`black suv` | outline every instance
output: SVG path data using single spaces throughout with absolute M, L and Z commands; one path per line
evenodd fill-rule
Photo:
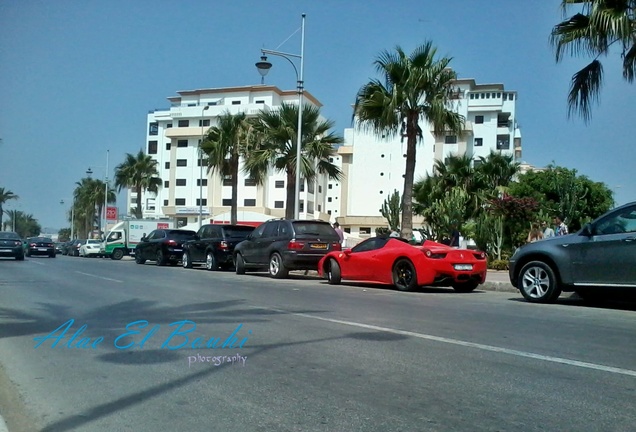
M 594 299 L 612 291 L 634 292 L 636 288 L 636 201 L 614 209 L 592 222 L 585 225 L 578 233 L 541 240 L 527 244 L 518 249 L 510 260 L 509 273 L 511 283 L 518 289 L 527 301 L 537 303 L 553 303 L 563 291 L 574 291 L 583 298 Z
M 158 229 L 153 231 L 147 236 L 142 237 L 140 242 L 135 246 L 135 260 L 137 264 L 143 264 L 148 260 L 155 261 L 156 266 L 163 266 L 168 263 L 171 265 L 177 265 L 182 258 L 183 252 L 183 243 L 190 240 L 194 239 L 196 235 L 196 231 L 173 229 Z
M 249 235 L 247 239 L 236 246 L 234 252 L 234 260 L 237 274 L 244 274 L 246 270 L 256 270 L 269 269 L 270 276 L 274 278 L 285 278 L 290 270 L 316 270 L 318 263 L 322 257 L 330 251 L 341 250 L 341 246 L 338 234 L 329 223 L 318 220 L 291 220 L 282 219 L 267 221 L 258 227 Z
M 233 252 L 236 245 L 247 238 L 250 233 L 254 232 L 254 227 L 245 225 L 223 225 L 207 224 L 200 227 L 194 240 L 187 241 L 183 245 L 184 252 L 183 253 L 182 264 L 184 268 L 192 268 L 195 263 L 205 263 L 206 270 L 228 269 L 233 266 Z

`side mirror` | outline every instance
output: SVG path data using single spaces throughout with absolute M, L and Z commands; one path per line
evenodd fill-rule
M 345 249 L 343 252 L 345 256 L 349 257 L 351 254 L 351 250 L 349 249 Z
M 148 241 L 147 240 L 147 238 L 145 235 L 141 237 L 141 241 L 144 242 Z
M 591 237 L 593 234 L 593 229 L 591 225 L 589 223 L 585 225 L 582 230 L 582 235 L 584 235 L 588 237 Z

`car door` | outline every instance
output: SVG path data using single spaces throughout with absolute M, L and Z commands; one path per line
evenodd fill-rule
M 206 239 L 210 238 L 210 226 L 204 224 L 199 230 L 197 234 L 199 238 L 190 242 L 189 249 L 190 257 L 192 261 L 204 261 L 205 247 L 207 243 Z
M 267 223 L 263 223 L 256 228 L 249 237 L 241 245 L 240 250 L 245 262 L 251 264 L 257 262 L 256 251 L 256 246 L 258 242 L 262 236 L 264 231 L 268 224 Z
M 373 263 L 376 259 L 379 249 L 386 243 L 387 239 L 377 237 L 373 237 L 360 243 L 350 250 L 343 258 L 341 268 L 341 273 L 343 278 L 348 278 L 358 280 L 372 280 L 373 271 Z
M 636 286 L 636 205 L 626 208 L 618 209 L 597 222 L 591 227 L 592 235 L 578 245 L 578 255 L 575 266 L 575 283 L 581 285 Z
M 167 236 L 166 230 L 156 230 L 154 236 L 150 241 L 150 245 L 151 256 L 148 258 L 152 260 L 156 258 L 157 254 L 160 250 L 164 252 L 164 255 L 168 251 L 163 251 L 164 241 Z
M 156 230 L 152 231 L 146 236 L 138 244 L 137 250 L 140 255 L 141 259 L 149 259 L 150 257 L 150 250 L 149 252 L 150 244 L 150 240 L 154 235 Z
M 268 263 L 273 250 L 273 246 L 277 239 L 280 223 L 279 221 L 273 221 L 267 223 L 262 236 L 256 241 L 255 248 L 256 263 L 264 265 Z

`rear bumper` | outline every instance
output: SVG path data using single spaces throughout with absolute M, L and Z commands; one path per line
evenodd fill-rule
M 39 250 L 44 248 L 28 248 L 26 252 L 30 255 L 51 255 L 55 254 L 55 249 L 53 248 L 47 248 L 44 250 Z
M 285 267 L 290 270 L 318 270 L 318 264 L 325 254 L 306 254 L 300 253 L 293 251 L 285 251 L 282 256 Z
M 12 248 L 3 247 L 0 247 L 0 257 L 10 257 L 23 256 L 24 254 L 23 248 L 20 246 Z

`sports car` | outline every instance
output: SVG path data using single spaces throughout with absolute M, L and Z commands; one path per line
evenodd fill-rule
M 319 275 L 334 285 L 340 284 L 342 280 L 368 282 L 394 285 L 400 291 L 411 291 L 420 286 L 452 286 L 456 292 L 470 292 L 486 281 L 487 263 L 485 252 L 464 249 L 458 249 L 428 240 L 421 245 L 412 245 L 403 239 L 392 237 L 372 237 L 360 243 L 351 249 L 329 252 L 318 264 Z

